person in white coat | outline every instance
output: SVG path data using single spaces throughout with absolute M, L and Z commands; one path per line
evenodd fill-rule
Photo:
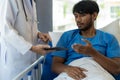
M 1 0 L 0 11 L 0 20 L 1 38 L 1 51 L 0 58 L 1 64 L 0 69 L 0 80 L 11 80 L 18 74 L 23 70 L 30 65 L 37 59 L 36 54 L 43 54 L 43 55 L 47 53 L 49 51 L 46 51 L 42 48 L 47 48 L 50 46 L 46 45 L 38 44 L 38 39 L 40 38 L 45 41 L 48 41 L 47 35 L 45 34 L 40 33 L 37 28 L 37 24 L 36 13 L 35 4 L 34 0 L 32 1 L 32 5 L 30 1 L 31 0 Z

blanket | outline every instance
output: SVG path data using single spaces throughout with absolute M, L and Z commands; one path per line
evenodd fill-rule
M 78 59 L 71 62 L 69 65 L 73 66 L 77 66 L 83 68 L 84 68 L 89 71 L 85 72 L 84 73 L 88 76 L 86 78 L 82 79 L 79 80 L 115 80 L 112 75 L 103 68 L 95 61 L 90 57 L 86 57 L 84 58 Z M 74 80 L 74 79 L 67 75 L 67 73 L 63 72 L 59 74 L 54 80 Z

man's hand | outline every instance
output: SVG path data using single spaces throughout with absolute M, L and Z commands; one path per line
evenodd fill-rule
M 50 34 L 38 32 L 38 38 L 42 40 L 43 42 L 48 43 L 46 42 L 51 41 L 51 39 L 49 35 Z
M 86 45 L 84 46 L 80 44 L 75 44 L 72 46 L 75 51 L 79 53 L 85 54 L 90 56 L 94 55 L 92 54 L 95 53 L 96 50 L 93 48 L 91 44 L 88 40 L 82 39 L 85 43 L 86 41 Z
M 75 79 L 76 80 L 80 80 L 86 77 L 86 74 L 85 76 L 84 71 L 88 71 L 86 70 L 85 69 L 73 66 L 68 66 L 64 71 L 71 77 Z

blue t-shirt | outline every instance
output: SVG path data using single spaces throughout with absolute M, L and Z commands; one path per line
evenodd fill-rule
M 57 44 L 58 47 L 64 47 L 70 49 L 66 51 L 61 51 L 53 52 L 52 55 L 54 56 L 58 56 L 66 59 L 64 60 L 66 61 L 65 64 L 69 64 L 72 61 L 76 59 L 78 59 L 86 56 L 88 55 L 80 54 L 79 52 L 79 54 L 75 52 L 72 48 L 72 45 L 76 43 L 84 45 L 86 45 L 86 43 L 82 40 L 80 39 L 85 39 L 89 41 L 90 41 L 91 45 L 92 43 L 93 48 L 100 52 L 102 54 L 109 58 L 120 57 L 120 47 L 118 42 L 116 38 L 111 34 L 98 30 L 96 30 L 96 34 L 95 36 L 90 38 L 86 38 L 81 35 L 80 34 L 80 30 L 78 29 L 74 29 L 76 30 L 72 30 L 64 32 L 60 39 L 59 40 Z

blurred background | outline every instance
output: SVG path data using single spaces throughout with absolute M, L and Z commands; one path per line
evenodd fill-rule
M 77 28 L 76 23 L 75 25 L 74 17 L 72 13 L 72 8 L 75 3 L 81 0 L 53 0 L 53 31 L 64 31 L 72 29 Z M 94 0 L 98 3 L 100 10 L 100 11 L 98 15 L 98 17 L 96 21 L 96 28 L 101 28 L 115 20 L 115 19 L 120 18 L 120 0 Z

